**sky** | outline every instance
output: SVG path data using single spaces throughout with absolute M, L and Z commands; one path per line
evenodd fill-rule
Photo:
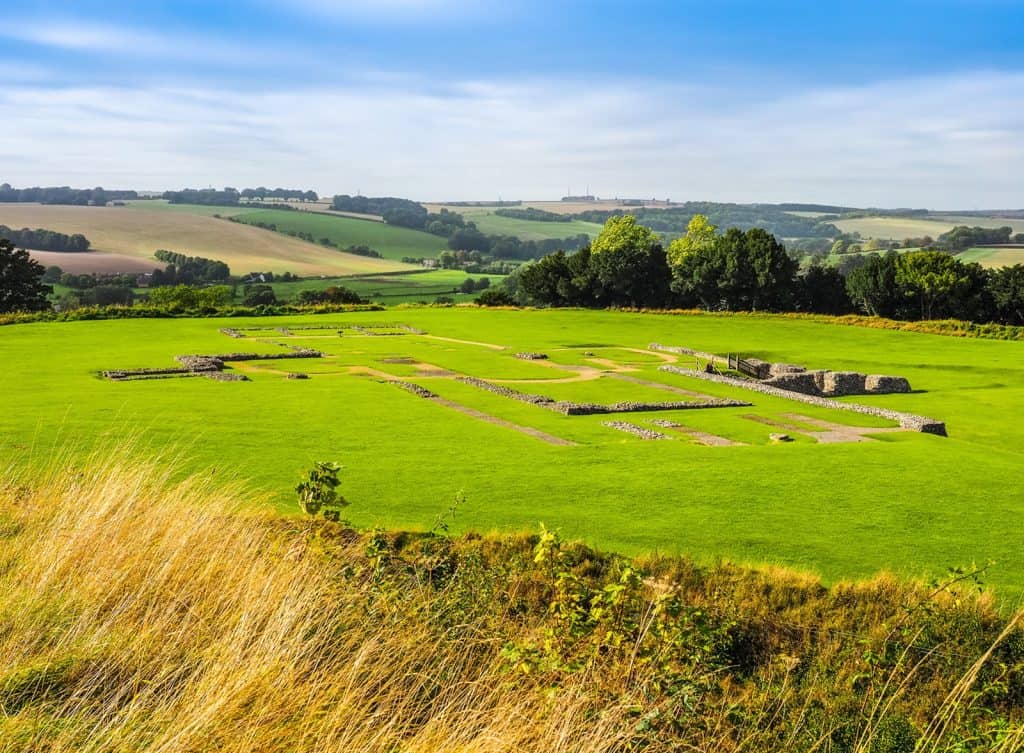
M 5 0 L 0 15 L 0 183 L 156 190 L 214 186 L 282 186 L 335 194 L 394 195 L 422 200 L 557 199 L 568 191 L 614 197 L 747 202 L 792 201 L 856 206 L 967 209 L 1024 208 L 1024 0 L 750 2 L 746 0 L 570 0 L 479 2 L 468 0 L 189 0 L 36 2 Z

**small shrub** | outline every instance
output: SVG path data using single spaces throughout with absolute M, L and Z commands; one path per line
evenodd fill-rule
M 340 511 L 349 504 L 337 491 L 340 482 L 338 475 L 342 466 L 332 462 L 317 461 L 309 471 L 306 478 L 295 487 L 301 509 L 307 514 L 314 517 L 322 513 L 325 520 L 340 521 Z

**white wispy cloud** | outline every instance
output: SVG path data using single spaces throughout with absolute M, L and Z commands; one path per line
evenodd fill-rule
M 157 30 L 116 24 L 98 23 L 77 19 L 28 18 L 0 20 L 0 37 L 50 48 L 115 58 L 150 59 L 204 63 L 250 65 L 255 46 L 217 37 L 209 37 L 175 29 Z M 276 48 L 275 61 L 295 56 L 295 49 L 282 51 Z
M 288 14 L 298 13 L 317 20 L 343 27 L 397 27 L 414 26 L 425 31 L 464 26 L 470 24 L 497 27 L 530 12 L 528 6 L 520 2 L 495 3 L 482 0 L 291 0 L 287 5 Z M 250 0 L 263 10 L 271 9 L 282 10 L 278 0 Z
M 557 80 L 473 80 L 428 86 L 412 77 L 373 77 L 356 84 L 252 92 L 208 87 L 36 87 L 29 84 L 0 86 L 0 118 L 6 124 L 0 152 L 6 179 L 14 183 L 63 183 L 152 188 L 206 185 L 274 184 L 312 187 L 324 193 L 356 191 L 427 199 L 559 197 L 567 186 L 600 194 L 742 201 L 804 200 L 863 205 L 962 208 L 1024 205 L 1019 176 L 1024 173 L 1024 120 L 1015 104 L 1024 98 L 1024 73 L 979 72 L 952 76 L 885 81 L 861 86 L 817 88 L 754 100 L 725 96 L 723 90 L 634 80 L 576 82 Z

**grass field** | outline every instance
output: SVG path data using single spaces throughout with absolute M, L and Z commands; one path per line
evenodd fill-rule
M 600 232 L 603 226 L 599 223 L 586 222 L 578 220 L 572 220 L 568 222 L 549 222 L 525 220 L 499 216 L 495 212 L 495 208 L 483 207 L 467 207 L 449 206 L 448 209 L 460 213 L 468 220 L 473 221 L 481 232 L 489 234 L 514 236 L 526 240 L 562 239 L 582 234 L 586 234 L 593 238 Z
M 91 240 L 93 251 L 118 255 L 92 271 L 119 272 L 126 264 L 123 257 L 153 261 L 152 253 L 160 249 L 225 261 L 237 275 L 253 271 L 290 272 L 301 275 L 333 274 L 338 275 L 395 271 L 407 267 L 391 260 L 367 258 L 344 253 L 264 230 L 182 209 L 178 211 L 166 207 L 156 210 L 122 207 L 47 206 L 35 204 L 2 204 L 0 208 L 0 223 L 12 227 L 39 227 L 69 234 L 81 233 Z
M 320 290 L 333 286 L 343 286 L 375 301 L 387 304 L 422 302 L 431 303 L 437 296 L 450 296 L 457 302 L 473 300 L 479 293 L 465 294 L 452 292 L 468 277 L 478 280 L 482 277 L 488 277 L 493 285 L 497 285 L 503 277 L 496 275 L 470 275 L 460 270 L 433 270 L 415 274 L 358 276 L 334 279 L 307 279 L 295 282 L 270 283 L 280 301 L 291 301 L 303 290 Z
M 1024 263 L 1024 248 L 971 248 L 957 255 L 958 259 L 966 263 L 976 262 L 987 268 L 996 268 L 1015 265 Z
M 836 220 L 831 221 L 842 231 L 848 233 L 859 232 L 863 238 L 873 238 L 899 240 L 909 237 L 921 237 L 927 235 L 936 239 L 941 235 L 959 225 L 986 227 L 997 227 L 1008 226 L 1013 228 L 1014 233 L 1024 232 L 1024 221 L 995 218 L 960 216 L 938 216 L 929 219 L 890 217 L 870 217 Z
M 266 319 L 109 321 L 21 325 L 0 328 L 5 367 L 0 380 L 6 407 L 0 418 L 0 453 L 33 464 L 69 442 L 83 452 L 135 438 L 144 452 L 183 457 L 190 471 L 243 480 L 292 511 L 292 485 L 313 460 L 337 460 L 345 466 L 343 492 L 353 502 L 347 513 L 360 526 L 429 528 L 461 490 L 466 495 L 453 520 L 455 530 L 535 529 L 539 523 L 625 553 L 655 551 L 779 563 L 815 571 L 832 580 L 889 569 L 908 575 L 932 575 L 952 566 L 996 560 L 988 578 L 1013 599 L 1024 591 L 1024 558 L 1017 533 L 1024 522 L 1024 502 L 1017 487 L 1024 449 L 1024 344 L 844 327 L 778 317 L 667 316 L 575 311 L 498 311 L 471 309 L 398 309 L 385 312 Z M 646 345 L 653 341 L 823 367 L 905 375 L 916 389 L 912 394 L 856 399 L 946 420 L 950 437 L 886 431 L 863 443 L 819 444 L 798 430 L 792 444 L 772 444 L 770 420 L 807 427 L 789 413 L 843 425 L 878 426 L 878 420 L 798 404 L 662 372 Z M 172 365 L 174 354 L 255 350 L 280 353 L 282 344 L 319 348 L 328 358 L 237 363 L 252 382 L 220 383 L 200 378 L 116 383 L 97 377 L 101 369 Z M 750 400 L 752 407 L 607 416 L 565 416 L 457 381 L 456 374 L 503 381 L 510 388 L 578 401 L 679 400 L 678 390 Z M 654 429 L 650 418 L 668 418 L 690 429 L 743 444 L 728 447 L 703 446 L 672 430 L 671 441 L 646 441 L 603 425 L 610 417 Z M 370 336 L 348 325 L 405 323 L 428 335 Z M 439 394 L 442 401 L 425 400 L 387 383 L 393 377 L 415 382 Z M 238 341 L 218 333 L 222 326 L 267 328 Z M 518 351 L 546 351 L 548 362 L 517 360 Z M 313 375 L 307 382 L 284 379 L 292 369 Z M 273 328 L 294 327 L 288 340 Z
M 361 219 L 282 210 L 250 210 L 236 215 L 240 221 L 248 223 L 274 223 L 280 231 L 309 232 L 317 240 L 327 238 L 333 243 L 340 246 L 365 245 L 379 252 L 385 259 L 398 260 L 404 257 L 422 257 L 435 258 L 441 250 L 447 248 L 446 239 L 424 232 Z

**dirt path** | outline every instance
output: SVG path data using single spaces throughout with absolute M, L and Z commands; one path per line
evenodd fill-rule
M 554 436 L 533 428 L 519 425 L 446 399 L 439 397 L 427 398 L 433 402 L 485 422 L 498 426 L 516 431 L 552 445 L 567 446 L 576 446 L 576 443 Z
M 714 398 L 705 394 L 670 385 L 664 384 L 622 374 L 610 374 L 611 377 L 632 383 L 681 395 L 707 400 L 713 400 Z
M 666 363 L 677 363 L 679 359 L 679 356 L 674 354 L 646 349 L 632 348 L 624 347 L 621 349 L 640 354 L 649 355 L 654 355 Z
M 765 425 L 810 437 L 822 444 L 871 442 L 870 434 L 905 430 L 899 427 L 885 428 L 859 427 L 839 424 L 797 414 L 784 414 L 783 417 L 797 423 L 791 423 L 753 414 L 749 414 L 741 417 Z M 803 428 L 807 426 L 814 427 L 814 429 Z
M 682 426 L 664 427 L 685 435 L 696 441 L 698 443 L 706 446 L 723 447 L 741 446 L 745 443 L 738 442 L 722 437 Z
M 490 343 L 453 338 L 427 334 L 420 335 L 420 337 L 441 341 L 463 344 L 478 346 L 498 351 L 506 350 L 506 347 Z

